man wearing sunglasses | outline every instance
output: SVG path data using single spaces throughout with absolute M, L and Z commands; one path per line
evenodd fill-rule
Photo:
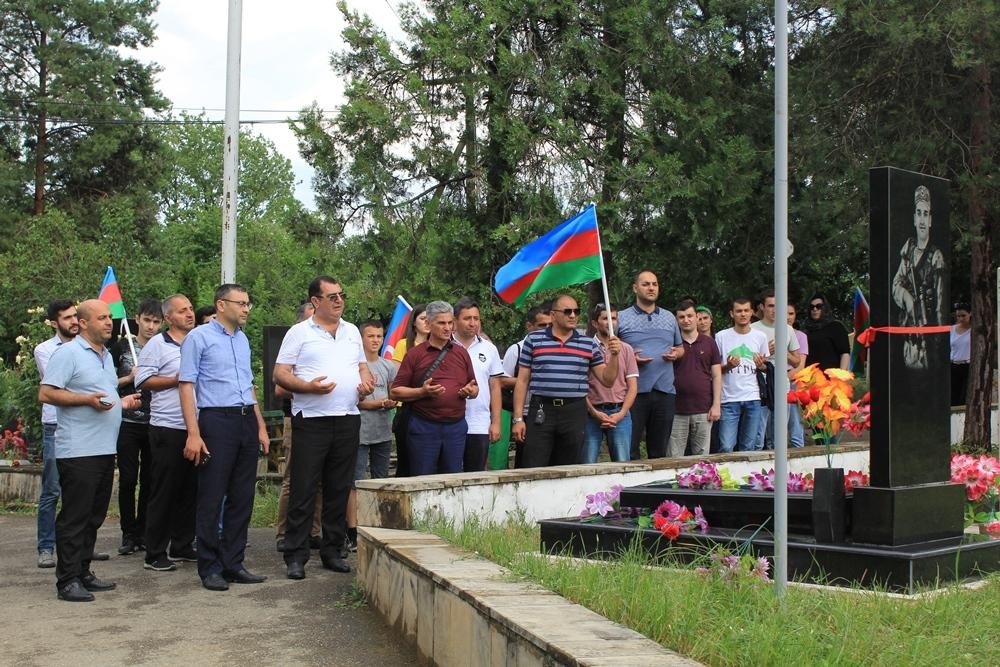
M 339 572 L 351 572 L 345 559 L 347 498 L 353 485 L 356 459 L 359 447 L 361 418 L 358 402 L 373 391 L 374 381 L 367 364 L 362 337 L 358 327 L 342 318 L 347 295 L 342 285 L 330 276 L 319 276 L 310 283 L 307 293 L 315 309 L 312 317 L 293 326 L 286 334 L 276 358 L 273 376 L 278 385 L 292 393 L 292 436 L 295 455 L 291 460 L 290 485 L 284 548 L 288 579 L 300 580 L 305 577 L 304 566 L 310 555 L 310 536 L 317 493 L 321 482 L 323 499 L 320 556 L 324 567 Z
M 514 391 L 512 436 L 519 442 L 525 442 L 522 460 L 523 467 L 575 464 L 580 461 L 587 415 L 586 398 L 589 388 L 588 380 L 591 374 L 606 387 L 612 387 L 618 375 L 621 343 L 616 336 L 610 336 L 607 345 L 610 359 L 606 361 L 598 343 L 593 338 L 582 335 L 576 329 L 580 312 L 576 299 L 566 294 L 554 298 L 551 312 L 552 324 L 547 328 L 531 332 L 524 341 L 518 363 L 520 367 Z M 529 388 L 532 397 L 526 414 L 522 411 Z

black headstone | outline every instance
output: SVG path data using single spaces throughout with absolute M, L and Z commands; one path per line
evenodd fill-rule
M 903 544 L 962 533 L 962 487 L 950 484 L 950 390 L 949 340 L 948 333 L 878 334 L 870 350 L 871 421 L 870 488 L 855 493 L 854 510 L 862 525 L 855 524 L 854 540 L 883 544 Z M 890 167 L 870 169 L 870 327 L 921 327 L 947 325 L 950 268 L 949 195 L 947 180 Z M 929 506 L 938 509 L 928 514 Z

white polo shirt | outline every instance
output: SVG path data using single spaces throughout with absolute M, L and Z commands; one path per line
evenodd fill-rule
M 336 382 L 334 390 L 328 394 L 310 394 L 294 393 L 292 400 L 292 415 L 300 413 L 304 417 L 341 416 L 351 414 L 359 414 L 357 385 L 361 383 L 359 364 L 366 363 L 361 334 L 356 326 L 341 319 L 334 337 L 326 329 L 310 318 L 291 327 L 284 338 L 276 359 L 276 363 L 291 365 L 295 376 L 308 382 L 320 376 L 326 376 L 325 383 Z
M 488 433 L 491 419 L 490 408 L 491 395 L 489 381 L 491 377 L 504 375 L 504 369 L 496 346 L 489 341 L 477 336 L 472 345 L 466 348 L 472 361 L 479 392 L 476 398 L 467 400 L 465 417 L 469 434 L 483 435 Z M 456 344 L 463 345 L 456 337 Z
M 137 389 L 142 389 L 142 384 L 151 377 L 172 377 L 179 374 L 181 353 L 181 345 L 171 338 L 166 331 L 153 337 L 142 348 L 139 354 L 134 380 Z M 150 418 L 150 425 L 181 430 L 186 430 L 181 408 L 178 387 L 174 386 L 168 389 L 151 391 Z

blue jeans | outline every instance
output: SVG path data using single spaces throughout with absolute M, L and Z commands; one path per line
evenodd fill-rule
M 772 409 L 761 405 L 761 419 L 755 449 L 774 450 L 774 418 Z M 804 431 L 801 414 L 797 405 L 788 404 L 788 446 L 796 448 L 804 447 Z
M 630 453 L 632 433 L 632 422 L 630 414 L 626 414 L 616 427 L 611 429 L 601 429 L 599 421 L 588 414 L 585 427 L 582 463 L 596 463 L 599 455 L 602 442 L 607 438 L 609 454 L 614 462 L 626 462 L 630 460 Z M 609 415 L 619 413 L 621 408 L 607 408 L 595 407 L 596 410 Z
M 55 551 L 55 525 L 56 507 L 61 493 L 61 489 L 55 455 L 55 438 L 56 424 L 43 424 L 43 465 L 42 482 L 37 511 L 37 548 L 39 552 L 44 550 Z
M 759 449 L 757 441 L 760 427 L 761 409 L 760 400 L 724 403 L 721 406 L 721 416 L 719 429 L 720 441 L 720 451 L 727 453 L 734 451 L 751 451 L 755 449 Z
M 388 478 L 388 472 L 391 448 L 391 441 L 367 444 L 360 443 L 356 462 L 354 480 L 360 480 L 365 479 L 370 468 L 371 479 Z

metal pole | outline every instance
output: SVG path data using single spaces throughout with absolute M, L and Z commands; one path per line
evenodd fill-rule
M 775 296 L 775 383 L 773 413 L 774 423 L 775 480 L 774 572 L 775 590 L 778 600 L 784 600 L 787 586 L 787 538 L 788 530 L 787 507 L 787 440 L 788 406 L 786 398 L 789 389 L 787 356 L 788 342 L 787 312 L 788 296 L 788 256 L 789 252 L 788 231 L 788 73 L 787 0 L 775 0 L 775 160 L 774 183 L 774 274 Z
M 224 136 L 224 160 L 222 215 L 221 283 L 234 283 L 236 278 L 236 255 L 239 155 L 238 145 L 239 141 L 240 69 L 242 0 L 229 0 L 227 54 L 227 67 Z

